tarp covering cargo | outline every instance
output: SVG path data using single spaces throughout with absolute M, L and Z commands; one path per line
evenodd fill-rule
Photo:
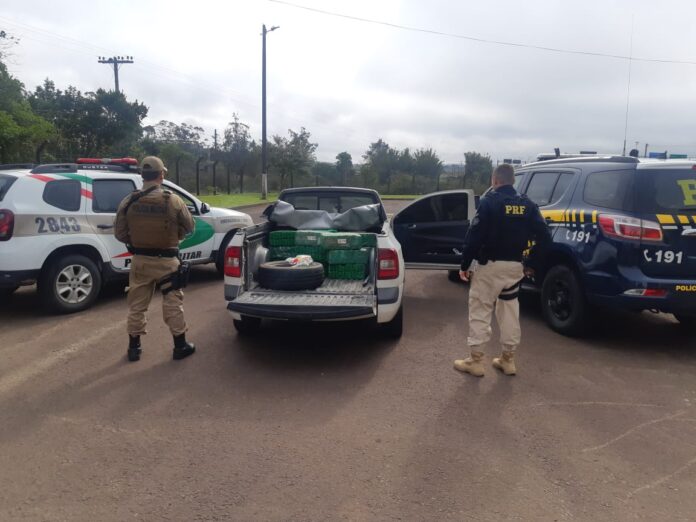
M 384 222 L 380 214 L 380 204 L 365 205 L 353 208 L 342 213 L 332 213 L 322 210 L 297 210 L 289 203 L 279 200 L 272 207 L 272 211 L 268 217 L 270 221 L 278 225 L 291 227 L 298 230 L 306 230 L 310 229 L 319 230 L 332 229 L 342 231 L 380 231 Z

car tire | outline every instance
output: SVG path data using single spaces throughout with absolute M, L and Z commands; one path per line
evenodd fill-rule
M 567 265 L 556 265 L 549 270 L 543 282 L 541 295 L 543 316 L 549 326 L 556 332 L 569 336 L 579 336 L 586 332 L 588 313 L 588 308 L 585 296 L 577 273 Z
M 679 325 L 687 331 L 692 332 L 696 332 L 696 316 L 689 315 L 683 314 L 673 314 L 675 318 L 679 323 Z
M 240 320 L 234 319 L 233 322 L 235 328 L 240 335 L 248 335 L 256 333 L 260 330 L 261 322 L 262 320 L 259 318 L 242 315 Z
M 220 248 L 216 257 L 215 264 L 217 270 L 220 276 L 224 276 L 225 251 L 229 245 L 233 238 L 236 233 L 236 230 L 229 232 L 223 239 Z
M 259 266 L 257 278 L 260 285 L 265 288 L 277 290 L 303 290 L 314 289 L 320 286 L 324 280 L 324 269 L 322 264 L 317 262 L 313 262 L 309 265 L 303 266 L 294 266 L 286 261 L 283 260 L 279 261 L 272 261 L 263 263 Z
M 68 255 L 53 260 L 42 272 L 38 282 L 38 289 L 43 302 L 50 311 L 63 314 L 78 312 L 87 309 L 94 303 L 98 296 L 101 288 L 102 282 L 101 274 L 96 264 L 90 258 L 80 255 Z
M 385 338 L 394 339 L 398 339 L 402 337 L 403 329 L 403 306 L 401 306 L 398 311 L 394 318 L 389 322 L 380 324 L 379 327 L 381 333 Z

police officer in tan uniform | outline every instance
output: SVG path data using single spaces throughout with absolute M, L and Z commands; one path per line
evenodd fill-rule
M 515 179 L 513 166 L 501 163 L 494 171 L 492 178 L 492 190 L 481 199 L 478 210 L 465 239 L 460 275 L 462 280 L 471 282 L 469 297 L 469 329 L 468 344 L 471 352 L 468 358 L 454 361 L 454 367 L 458 370 L 480 377 L 484 375 L 484 349 L 491 337 L 491 322 L 494 309 L 500 332 L 501 356 L 492 359 L 492 365 L 507 375 L 516 375 L 516 368 L 514 360 L 515 351 L 521 340 L 518 297 L 520 285 L 524 275 L 533 276 L 535 267 L 551 242 L 551 237 L 546 223 L 537 206 L 525 196 L 519 195 L 513 186 Z M 523 252 L 529 248 L 529 241 L 534 241 L 535 245 L 523 265 Z M 472 264 L 475 259 L 477 263 L 472 276 Z
M 146 313 L 158 282 L 163 278 L 176 272 L 179 268 L 178 249 L 179 242 L 194 229 L 194 221 L 184 202 L 176 195 L 162 188 L 162 183 L 167 170 L 159 157 L 149 156 L 141 162 L 141 173 L 144 181 L 142 190 L 133 192 L 122 201 L 118 210 L 114 228 L 116 238 L 127 245 L 133 256 L 129 277 L 127 330 L 129 335 L 128 361 L 139 361 L 141 352 L 140 336 L 146 333 Z M 184 317 L 182 289 L 175 289 L 163 294 L 163 317 L 174 338 L 173 359 L 182 359 L 194 353 L 196 346 L 187 342 L 185 335 L 187 327 Z

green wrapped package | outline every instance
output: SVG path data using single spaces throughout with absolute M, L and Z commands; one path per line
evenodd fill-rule
M 321 246 L 323 237 L 326 233 L 321 231 L 307 230 L 301 230 L 296 232 L 295 240 L 295 244 L 299 245 L 314 246 Z
M 363 240 L 361 234 L 346 232 L 344 233 L 339 232 L 335 233 L 324 233 L 322 239 L 322 244 L 326 250 L 355 250 L 360 249 L 363 245 Z
M 332 279 L 355 280 L 361 280 L 365 277 L 366 271 L 366 264 L 329 264 L 328 277 Z
M 362 243 L 361 247 L 376 247 L 377 245 L 377 235 L 373 233 L 363 233 L 359 235 L 361 235 Z
M 314 261 L 321 262 L 326 261 L 326 253 L 321 247 L 317 247 L 297 245 L 295 246 L 272 246 L 270 249 L 271 260 L 282 260 L 300 255 L 310 255 Z
M 369 250 L 364 248 L 359 250 L 332 250 L 328 251 L 328 260 L 329 264 L 359 264 L 363 265 L 367 263 L 369 258 Z
M 271 247 L 290 247 L 296 245 L 296 231 L 281 230 L 279 231 L 272 231 L 269 236 L 269 243 Z

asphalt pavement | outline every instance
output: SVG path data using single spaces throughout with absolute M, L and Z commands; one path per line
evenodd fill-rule
M 375 521 L 390 520 L 694 520 L 696 512 L 696 343 L 669 316 L 647 314 L 604 314 L 584 339 L 570 339 L 551 332 L 543 322 L 535 295 L 522 299 L 523 343 L 519 350 L 517 377 L 504 377 L 490 368 L 481 380 L 452 370 L 452 360 L 465 355 L 467 286 L 450 282 L 442 271 L 408 271 L 405 285 L 405 333 L 399 342 L 376 339 L 371 324 L 266 324 L 256 337 L 238 337 L 226 310 L 221 281 L 211 267 L 195 268 L 185 303 L 191 338 L 199 350 L 184 361 L 171 361 L 172 340 L 161 319 L 159 296 L 154 299 L 141 362 L 127 363 L 123 286 L 110 287 L 94 308 L 72 316 L 45 315 L 32 288 L 21 289 L 0 307 L 0 520 L 114 520 L 265 520 L 276 521 L 337 520 Z

